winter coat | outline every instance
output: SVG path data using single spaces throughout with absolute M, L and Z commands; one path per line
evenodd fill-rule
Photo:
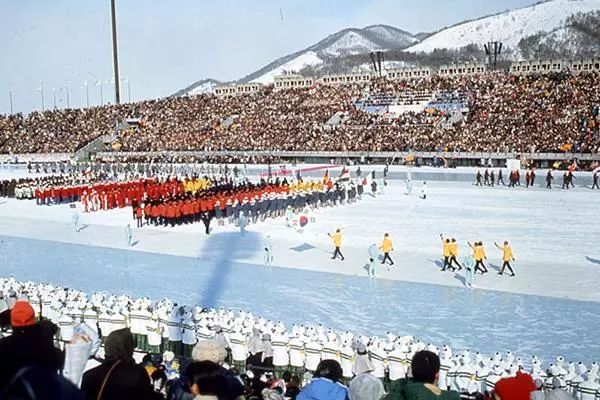
M 12 335 L 6 337 L 0 340 L 0 383 L 0 389 L 5 387 L 11 380 L 14 375 L 22 368 L 28 366 L 37 366 L 53 371 L 57 371 L 62 369 L 64 361 L 64 353 L 53 346 L 53 336 L 56 326 L 47 321 L 41 321 L 34 325 L 21 328 L 15 328 Z
M 342 234 L 337 232 L 332 235 L 331 236 L 333 243 L 335 247 L 341 247 L 342 243 Z
M 325 378 L 315 378 L 306 386 L 302 390 L 297 396 L 297 400 L 348 400 L 348 393 L 347 388 L 343 385 Z
M 380 248 L 384 253 L 388 253 L 393 250 L 393 245 L 392 241 L 389 237 L 385 237 L 380 247 Z
M 446 240 L 442 239 L 443 245 L 443 256 L 446 257 L 450 257 L 451 255 L 451 246 L 450 242 L 446 242 Z
M 149 376 L 144 367 L 137 364 L 132 360 L 114 360 L 106 361 L 102 364 L 88 371 L 83 375 L 81 388 L 90 399 L 97 399 L 101 387 L 110 369 L 114 366 L 107 380 L 102 394 L 101 399 L 121 400 L 132 399 L 149 400 L 162 398 L 158 394 L 154 392 Z
M 135 363 L 132 357 L 134 349 L 133 337 L 129 328 L 113 331 L 105 340 L 105 362 L 98 366 L 87 371 L 82 378 L 81 388 L 90 399 L 97 399 L 103 383 L 106 383 L 100 399 L 110 400 L 131 399 L 150 400 L 163 398 L 159 394 L 155 393 L 148 374 L 145 368 Z
M 388 393 L 384 400 L 460 400 L 460 395 L 454 391 L 443 391 L 433 384 L 426 384 L 418 382 L 414 382 L 408 379 L 400 379 L 393 382 Z

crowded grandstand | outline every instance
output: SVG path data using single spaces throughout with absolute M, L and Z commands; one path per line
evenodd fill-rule
M 597 153 L 600 146 L 600 130 L 598 120 L 600 84 L 598 73 L 561 71 L 541 74 L 490 73 L 440 76 L 401 80 L 380 78 L 337 85 L 315 83 L 310 87 L 276 90 L 268 86 L 255 93 L 232 96 L 201 95 L 168 98 L 135 103 L 78 109 L 67 109 L 0 116 L 0 152 L 13 154 L 26 153 L 73 153 L 99 136 L 115 134 L 116 126 L 131 118 L 137 122 L 114 137 L 108 149 L 114 151 L 189 151 L 193 150 L 224 151 L 340 151 L 391 152 L 406 151 L 566 153 Z

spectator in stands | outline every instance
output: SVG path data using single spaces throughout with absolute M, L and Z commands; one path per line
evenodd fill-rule
M 285 371 L 282 377 L 285 383 L 286 387 L 285 393 L 285 397 L 291 400 L 295 400 L 301 390 L 300 380 L 298 376 L 289 372 L 290 371 Z
M 348 400 L 348 388 L 341 383 L 343 376 L 343 372 L 340 364 L 334 360 L 323 360 L 318 365 L 313 378 L 309 384 L 305 386 L 297 397 L 298 400 Z
M 64 358 L 63 352 L 53 346 L 53 337 L 57 330 L 55 325 L 47 321 L 36 322 L 34 310 L 28 301 L 18 300 L 15 304 L 10 313 L 13 334 L 0 340 L 0 389 L 5 388 L 20 369 L 27 367 L 39 367 L 55 373 L 62 369 Z
M 412 379 L 400 379 L 393 382 L 389 393 L 386 397 L 387 400 L 460 400 L 459 394 L 454 391 L 443 391 L 437 385 L 440 368 L 440 359 L 436 354 L 425 350 L 415 353 L 411 362 Z
M 8 301 L 5 299 L 4 294 L 1 290 L 0 293 L 0 331 L 3 331 L 10 326 L 10 311 Z
M 227 399 L 235 399 L 242 395 L 244 391 L 244 385 L 241 379 L 231 371 L 223 367 L 222 365 L 227 355 L 227 350 L 214 340 L 209 339 L 200 341 L 195 345 L 192 354 L 193 364 L 210 362 L 218 367 L 210 373 L 221 375 L 220 382 L 221 385 L 219 393 Z M 174 381 L 168 396 L 168 400 L 182 400 L 193 399 L 192 395 L 197 396 L 189 389 L 192 382 L 185 379 Z M 189 374 L 195 372 L 188 372 L 188 369 L 192 364 L 184 370 L 184 377 L 188 377 Z
M 538 389 L 530 394 L 530 400 L 573 400 L 573 396 L 566 391 L 561 388 L 561 383 L 559 378 L 555 377 L 552 380 L 552 388 L 549 390 L 544 390 L 544 384 L 540 382 L 540 385 L 536 379 L 535 383 Z
M 516 376 L 504 378 L 500 380 L 495 384 L 494 391 L 494 400 L 529 400 L 532 392 L 535 392 L 537 388 L 531 375 L 520 372 L 517 372 Z
M 154 392 L 149 376 L 144 367 L 135 363 L 133 358 L 134 348 L 133 336 L 128 328 L 111 332 L 105 340 L 105 361 L 100 365 L 88 371 L 83 375 L 81 388 L 90 399 L 109 399 L 114 400 L 140 399 L 144 400 L 161 399 L 161 395 Z
M 232 400 L 236 398 L 227 396 L 226 390 L 227 384 L 226 379 L 220 372 L 221 367 L 217 364 L 210 361 L 195 361 L 188 365 L 185 371 L 185 377 L 189 385 L 189 388 L 194 400 Z
M 40 367 L 25 367 L 18 373 L 10 384 L 4 390 L 0 390 L 0 399 L 37 400 L 45 399 L 58 400 L 87 400 L 85 394 L 69 381 L 65 378 L 48 369 Z
M 412 150 L 431 151 L 557 152 L 564 151 L 599 152 L 600 124 L 597 107 L 600 102 L 600 75 L 595 73 L 555 73 L 525 76 L 492 73 L 467 76 L 435 76 L 425 79 L 393 81 L 382 77 L 365 83 L 333 86 L 319 85 L 309 88 L 277 91 L 267 88 L 258 93 L 226 98 L 209 95 L 176 97 L 133 103 L 80 109 L 58 110 L 0 116 L 0 153 L 29 153 L 72 152 L 100 136 L 114 131 L 115 121 L 123 121 L 129 117 L 139 118 L 139 122 L 122 131 L 110 146 L 114 151 L 269 150 L 390 151 Z M 377 108 L 392 106 L 411 106 L 404 113 L 372 112 L 361 107 L 359 102 Z M 425 111 L 410 110 L 417 103 L 427 104 Z
M 370 373 L 363 373 L 353 378 L 348 387 L 349 395 L 349 400 L 381 400 L 385 394 L 384 388 L 381 380 Z

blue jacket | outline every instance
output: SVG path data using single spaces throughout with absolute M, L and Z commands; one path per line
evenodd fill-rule
M 297 400 L 348 400 L 348 394 L 346 386 L 342 385 L 341 383 L 337 383 L 325 378 L 315 378 L 303 389 L 297 397 Z

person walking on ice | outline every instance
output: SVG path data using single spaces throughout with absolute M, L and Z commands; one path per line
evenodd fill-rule
M 419 197 L 422 199 L 426 199 L 427 195 L 427 182 L 423 182 L 423 184 L 421 188 L 421 193 Z
M 128 248 L 132 246 L 132 232 L 130 224 L 127 224 L 125 228 L 125 234 Z
M 553 174 L 552 176 L 552 171 L 553 170 L 549 169 L 546 176 L 546 188 L 548 189 L 552 189 L 552 182 L 554 179 Z
M 479 270 L 481 271 L 482 275 L 488 272 L 486 267 L 483 262 L 483 260 L 487 259 L 483 245 L 483 242 L 479 241 L 474 243 L 474 246 L 469 242 L 467 242 L 469 246 L 473 251 L 473 258 L 475 259 L 474 274 Z
M 474 279 L 474 259 L 472 256 L 468 255 L 469 256 L 465 256 L 462 260 L 462 265 L 464 266 L 465 272 L 465 284 L 468 288 L 472 288 Z
M 406 194 L 409 195 L 412 193 L 412 185 L 411 172 L 409 171 L 407 172 L 406 185 Z
M 509 241 L 504 241 L 503 246 L 499 246 L 495 241 L 494 245 L 503 252 L 503 264 L 501 270 L 498 274 L 502 276 L 506 267 L 511 272 L 511 277 L 515 276 L 514 270 L 511 268 L 510 262 L 515 260 L 512 249 L 508 242 Z
M 369 246 L 368 251 L 369 255 L 368 272 L 368 276 L 372 278 L 375 278 L 375 267 L 376 263 L 379 258 L 379 250 L 376 244 L 374 243 Z
M 79 222 L 80 219 L 78 211 L 76 207 L 75 207 L 73 211 L 72 220 L 74 232 L 79 232 L 81 229 Z
M 457 261 L 458 253 L 458 244 L 455 238 L 452 238 L 449 246 L 450 254 L 449 265 L 451 268 L 454 263 L 458 268 L 458 270 L 461 270 L 462 268 L 461 264 Z
M 443 265 L 441 271 L 445 271 L 447 267 L 448 268 L 454 270 L 456 269 L 455 268 L 451 266 L 449 261 L 451 256 L 450 245 L 451 245 L 450 240 L 449 238 L 444 239 L 442 234 L 440 234 L 440 237 L 442 241 L 443 247 L 443 260 L 444 258 Z
M 328 233 L 328 235 L 332 240 L 335 248 L 332 259 L 336 259 L 338 254 L 342 261 L 345 259 L 340 250 L 342 243 L 342 237 L 341 230 L 338 228 L 335 233 L 331 234 Z
M 383 240 L 379 248 L 384 254 L 383 260 L 382 260 L 381 264 L 385 264 L 387 260 L 388 261 L 390 262 L 390 266 L 394 265 L 394 263 L 389 254 L 393 249 L 393 243 L 391 239 L 390 238 L 388 233 L 385 233 L 384 236 Z
M 274 263 L 273 262 L 272 241 L 269 235 L 266 235 L 264 241 L 264 252 L 265 250 L 264 258 L 264 262 L 266 266 L 270 266 Z
M 593 170 L 593 184 L 591 188 L 592 189 L 600 189 L 599 183 L 600 173 L 600 167 L 597 168 Z

